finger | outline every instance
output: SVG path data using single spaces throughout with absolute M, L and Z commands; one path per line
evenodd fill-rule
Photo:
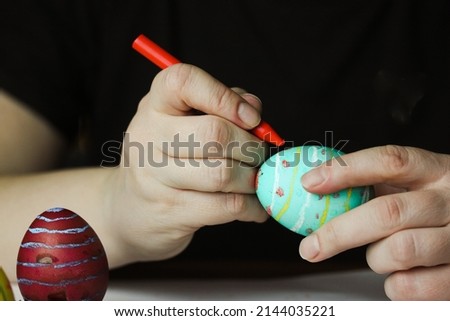
M 268 218 L 267 214 L 260 204 L 255 195 L 232 193 L 206 193 L 191 191 L 183 191 L 180 195 L 180 206 L 185 209 L 187 222 L 193 229 L 198 229 L 204 226 L 210 226 L 228 223 L 233 221 L 254 222 L 260 223 L 265 222 Z
M 450 300 L 450 264 L 426 268 L 425 267 L 404 271 L 396 272 L 388 276 L 385 282 L 385 291 L 387 296 L 392 300 L 407 300 L 411 301 L 426 300 Z
M 303 176 L 302 181 L 305 188 L 310 192 L 327 194 L 347 187 L 368 185 L 380 183 L 390 184 L 399 187 L 413 189 L 438 180 L 447 175 L 450 169 L 450 164 L 449 157 L 444 155 L 430 152 L 415 148 L 389 145 L 360 151 L 342 156 L 322 165 L 317 168 L 312 170 Z
M 155 147 L 172 157 L 185 158 L 228 158 L 244 162 L 252 166 L 259 166 L 266 158 L 268 151 L 267 145 L 248 132 L 234 125 L 230 122 L 222 118 L 210 115 L 175 117 L 167 115 L 163 115 L 157 129 L 153 135 Z M 162 124 L 170 124 L 170 126 L 165 126 Z
M 391 273 L 395 271 L 408 270 L 414 267 L 422 266 L 427 267 L 450 263 L 450 226 L 435 228 L 409 229 L 398 232 L 384 239 L 369 246 L 367 250 L 367 261 L 371 269 L 380 274 Z
M 250 93 L 245 93 L 240 95 L 243 98 L 253 107 L 261 114 L 262 110 L 262 101 L 256 96 Z
M 242 96 L 244 94 L 248 92 L 244 89 L 240 87 L 231 87 L 232 90 L 238 94 Z
M 224 118 L 245 129 L 250 129 L 258 125 L 261 120 L 260 113 L 238 94 L 223 84 L 201 69 L 191 65 L 185 64 L 176 64 L 160 72 L 155 78 L 152 84 L 152 89 L 147 98 L 140 104 L 143 108 L 146 104 L 147 100 L 153 101 L 153 109 L 164 114 L 177 115 L 188 115 L 192 108 L 208 114 L 215 115 Z
M 167 157 L 166 164 L 162 164 L 157 170 L 155 178 L 167 186 L 178 189 L 208 192 L 229 192 L 251 194 L 255 194 L 255 185 L 254 185 L 257 169 L 229 159 L 183 159 Z
M 231 89 L 235 92 L 239 94 L 243 98 L 253 107 L 260 113 L 262 112 L 262 103 L 261 101 L 256 95 L 249 93 L 244 89 L 237 87 L 232 87 Z
M 422 227 L 438 227 L 447 225 L 449 221 L 449 210 L 445 195 L 432 190 L 419 191 L 389 195 L 376 198 L 326 223 L 312 234 L 302 240 L 300 247 L 300 253 L 303 258 L 312 262 L 317 262 L 335 255 L 346 250 L 375 242 L 403 229 Z

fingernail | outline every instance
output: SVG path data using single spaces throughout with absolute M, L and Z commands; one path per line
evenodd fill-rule
M 302 179 L 302 183 L 303 187 L 307 189 L 312 188 L 318 185 L 319 185 L 326 180 L 326 176 L 322 169 L 314 169 L 310 171 L 303 175 Z
M 320 250 L 319 242 L 317 236 L 313 234 L 303 239 L 300 245 L 300 256 L 305 260 L 309 261 L 315 258 L 319 254 Z
M 256 96 L 256 95 L 249 93 L 244 93 L 242 96 L 245 100 L 253 106 L 255 107 L 262 106 L 262 102 L 259 97 Z
M 260 123 L 261 119 L 261 117 L 258 111 L 247 103 L 241 103 L 238 108 L 238 115 L 241 120 L 250 128 L 252 128 L 256 126 Z

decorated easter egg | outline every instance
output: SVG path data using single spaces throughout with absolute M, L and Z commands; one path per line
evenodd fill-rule
M 0 268 L 0 301 L 13 301 L 15 300 L 13 292 L 9 281 L 6 275 L 1 267 Z
M 306 191 L 302 185 L 301 178 L 305 173 L 330 159 L 343 155 L 340 151 L 328 147 L 318 146 L 302 146 L 283 150 L 269 158 L 259 169 L 256 180 L 256 193 L 258 198 L 268 214 L 285 227 L 299 234 L 307 236 L 327 222 L 339 215 L 369 200 L 371 196 L 372 190 L 370 186 L 358 187 L 353 187 L 326 195 L 319 195 Z M 346 164 L 337 162 L 334 166 L 346 166 Z
M 41 301 L 64 300 L 72 301 L 85 300 L 102 300 L 106 292 L 109 276 L 109 269 L 106 255 L 103 245 L 95 232 L 85 220 L 75 213 L 69 210 L 61 208 L 54 208 L 46 211 L 36 217 L 26 232 L 19 249 L 16 269 L 19 289 L 25 300 Z

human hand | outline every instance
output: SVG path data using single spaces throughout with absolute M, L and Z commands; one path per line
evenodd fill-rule
M 116 171 L 111 183 L 110 212 L 105 220 L 110 226 L 110 233 L 117 235 L 115 249 L 123 259 L 123 263 L 147 260 L 159 260 L 171 257 L 182 251 L 189 243 L 195 231 L 204 226 L 227 223 L 235 220 L 261 222 L 267 220 L 267 215 L 259 203 L 255 195 L 254 179 L 258 165 L 265 160 L 266 146 L 247 131 L 259 124 L 261 104 L 258 98 L 239 89 L 233 91 L 197 67 L 185 64 L 177 64 L 160 72 L 155 78 L 150 91 L 141 101 L 137 113 L 129 125 L 124 141 L 120 168 Z
M 450 155 L 439 154 L 412 147 L 390 146 L 383 146 L 360 151 L 343 156 L 340 162 L 334 160 L 305 174 L 302 180 L 304 187 L 311 192 L 325 194 L 352 186 L 374 185 L 378 197 L 332 220 L 300 243 L 301 256 L 311 262 L 318 262 L 349 249 L 368 244 L 366 256 L 369 265 L 376 273 L 389 274 L 385 281 L 385 290 L 388 297 L 394 300 L 450 300 Z M 347 165 L 341 167 L 342 161 Z

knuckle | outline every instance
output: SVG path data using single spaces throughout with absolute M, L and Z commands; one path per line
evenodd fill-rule
M 391 195 L 391 196 L 380 198 L 380 201 L 382 201 L 381 209 L 378 216 L 378 225 L 385 230 L 391 231 L 397 229 L 402 225 L 404 219 L 403 216 L 405 206 L 403 201 L 400 196 L 395 195 Z
M 218 117 L 210 116 L 204 119 L 208 120 L 204 122 L 197 131 L 199 136 L 207 143 L 212 142 L 220 144 L 218 145 L 226 146 L 230 140 L 232 134 L 229 126 L 225 122 L 225 121 Z
M 193 66 L 186 64 L 178 64 L 167 69 L 167 72 L 162 72 L 157 75 L 163 77 L 163 83 L 166 89 L 172 92 L 182 92 L 192 80 L 193 70 Z
M 230 102 L 233 102 L 232 98 L 235 93 L 231 90 L 224 86 L 221 86 L 218 82 L 216 85 L 212 87 L 211 93 L 209 97 L 209 106 L 213 106 L 211 107 L 219 114 L 224 114 L 225 110 L 229 109 L 230 105 Z
M 221 165 L 222 166 L 210 167 L 209 170 L 209 175 L 208 180 L 209 180 L 213 190 L 217 192 L 218 191 L 227 192 L 229 189 L 230 184 L 232 183 L 233 177 L 232 169 L 230 167 Z
M 417 243 L 413 233 L 406 233 L 395 234 L 397 235 L 392 239 L 392 243 L 390 249 L 393 263 L 397 271 L 398 270 L 404 270 L 410 268 L 417 257 Z
M 407 172 L 408 170 L 411 159 L 410 153 L 406 147 L 395 145 L 388 145 L 381 147 L 381 158 L 382 164 L 390 173 L 399 174 Z
M 243 216 L 245 211 L 246 211 L 247 207 L 246 197 L 243 194 L 229 193 L 227 194 L 226 195 L 226 201 L 225 205 L 226 207 L 226 211 L 236 219 L 238 219 Z

